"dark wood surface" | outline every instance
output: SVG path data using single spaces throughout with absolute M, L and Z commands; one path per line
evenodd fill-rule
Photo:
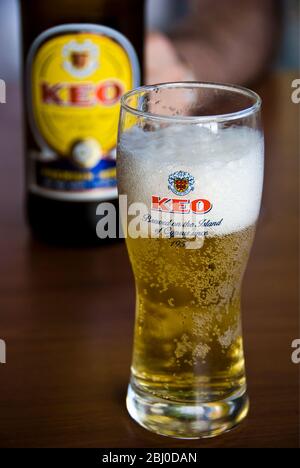
M 251 410 L 247 421 L 234 431 L 212 440 L 191 442 L 171 440 L 148 433 L 130 420 L 125 408 L 125 397 L 131 357 L 134 310 L 134 285 L 124 244 L 95 249 L 69 250 L 48 247 L 32 240 L 23 218 L 23 163 L 21 151 L 19 96 L 16 87 L 9 87 L 8 104 L 0 106 L 0 276 L 0 337 L 7 341 L 7 365 L 0 365 L 0 447 L 265 447 L 299 447 L 299 367 L 291 363 L 291 341 L 298 337 L 298 174 L 298 108 L 290 100 L 292 75 L 283 74 L 267 78 L 259 88 L 264 99 L 267 146 L 264 203 L 257 237 L 244 285 L 243 305 L 244 331 Z

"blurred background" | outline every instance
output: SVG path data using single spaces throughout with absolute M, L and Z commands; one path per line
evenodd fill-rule
M 276 69 L 299 69 L 299 0 L 217 0 L 148 0 L 147 11 L 147 23 L 149 31 L 161 33 L 148 36 L 148 81 L 162 81 L 191 78 L 247 83 L 255 79 L 270 65 Z M 16 0 L 0 0 L 0 77 L 8 81 L 17 80 L 19 71 L 19 32 Z

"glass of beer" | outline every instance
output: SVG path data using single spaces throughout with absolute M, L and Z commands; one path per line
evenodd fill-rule
M 256 93 L 241 87 L 209 83 L 171 83 L 140 88 L 125 95 L 122 101 L 117 163 L 118 179 L 123 228 L 136 283 L 136 316 L 133 361 L 127 400 L 127 408 L 132 418 L 145 428 L 159 434 L 178 438 L 189 439 L 216 436 L 236 426 L 246 417 L 250 405 L 247 394 L 241 318 L 241 291 L 243 279 L 254 237 L 261 204 L 264 167 L 264 140 L 261 122 L 261 99 Z

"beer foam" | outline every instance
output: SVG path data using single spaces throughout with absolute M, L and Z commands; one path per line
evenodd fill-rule
M 128 203 L 144 203 L 151 212 L 152 195 L 156 195 L 161 197 L 180 198 L 170 190 L 168 180 L 170 175 L 179 171 L 187 172 L 195 178 L 195 186 L 193 191 L 182 198 L 191 200 L 200 199 L 209 200 L 213 206 L 211 211 L 205 215 L 200 215 L 204 219 L 214 222 L 222 221 L 218 228 L 214 230 L 213 235 L 226 235 L 245 229 L 255 224 L 259 215 L 262 193 L 264 166 L 264 142 L 263 135 L 258 131 L 243 127 L 233 127 L 226 129 L 220 129 L 213 124 L 208 125 L 196 124 L 188 125 L 178 125 L 160 129 L 154 132 L 137 127 L 130 129 L 121 136 L 119 144 L 118 159 L 118 177 L 120 194 L 128 195 Z

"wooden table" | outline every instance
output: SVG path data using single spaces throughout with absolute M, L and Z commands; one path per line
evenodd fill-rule
M 225 447 L 297 447 L 299 442 L 299 367 L 291 363 L 291 341 L 299 337 L 298 320 L 298 156 L 297 131 L 299 123 L 297 106 L 291 103 L 291 81 L 295 75 L 282 74 L 266 79 L 259 90 L 264 98 L 267 145 L 266 178 L 263 209 L 255 246 L 244 284 L 244 330 L 251 410 L 248 420 L 234 431 L 213 440 L 191 442 L 177 441 L 156 436 L 142 429 L 128 417 L 124 403 L 130 367 L 134 313 L 134 284 L 124 244 L 95 249 L 69 250 L 48 247 L 33 241 L 23 219 L 23 164 L 21 150 L 19 97 L 16 87 L 9 87 L 8 104 L 0 107 L 0 211 L 1 219 L 0 242 L 0 337 L 7 341 L 7 365 L 0 365 L 0 447 Z

